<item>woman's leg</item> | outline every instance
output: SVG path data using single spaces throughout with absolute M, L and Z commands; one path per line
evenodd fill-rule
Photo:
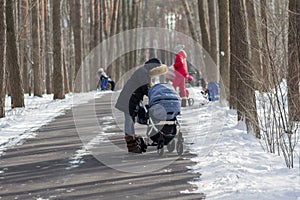
M 125 131 L 124 129 L 125 135 L 125 139 L 127 146 L 128 152 L 135 153 L 139 153 L 146 152 L 146 148 L 145 148 L 141 146 L 142 142 L 141 143 L 142 138 L 135 135 L 134 122 L 132 118 L 129 114 L 126 113 L 124 114 L 125 118 Z M 140 146 L 139 144 L 140 142 Z
M 185 79 L 183 76 L 179 78 L 181 78 L 181 80 L 179 86 L 181 97 L 187 97 L 186 86 Z
M 125 120 L 124 125 L 124 129 L 125 135 L 132 135 L 132 137 L 135 133 L 134 124 L 134 122 L 132 118 L 128 113 L 124 113 Z

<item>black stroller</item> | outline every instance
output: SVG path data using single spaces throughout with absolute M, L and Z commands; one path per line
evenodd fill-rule
M 168 152 L 173 152 L 176 147 L 177 155 L 182 155 L 183 151 L 183 137 L 180 131 L 180 124 L 177 118 L 181 111 L 181 99 L 177 92 L 173 88 L 170 84 L 155 84 L 149 91 L 148 95 L 149 99 L 149 103 L 147 105 L 141 104 L 138 114 L 137 121 L 138 123 L 148 125 L 147 129 L 145 142 L 147 146 L 157 146 L 157 151 L 160 156 L 164 154 L 164 145 L 167 145 Z

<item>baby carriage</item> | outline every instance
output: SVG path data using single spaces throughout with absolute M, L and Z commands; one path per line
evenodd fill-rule
M 181 99 L 178 94 L 173 88 L 171 84 L 157 84 L 150 88 L 148 95 L 149 99 L 148 105 L 141 104 L 138 114 L 137 121 L 138 123 L 148 125 L 147 129 L 145 142 L 147 146 L 157 146 L 157 151 L 160 156 L 164 154 L 164 146 L 166 145 L 169 152 L 173 152 L 176 147 L 177 155 L 182 155 L 183 151 L 183 139 L 182 134 L 180 131 L 180 124 L 177 118 L 178 115 L 180 115 L 181 103 Z M 174 142 L 176 138 L 177 143 Z

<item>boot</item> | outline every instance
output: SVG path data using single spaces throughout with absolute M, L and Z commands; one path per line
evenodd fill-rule
M 188 101 L 187 97 L 182 97 L 181 106 L 182 107 L 186 107 L 188 102 Z
M 125 140 L 127 144 L 128 152 L 135 153 L 141 153 L 143 152 L 139 145 L 138 146 L 137 138 L 136 136 L 128 135 L 126 137 L 125 135 Z

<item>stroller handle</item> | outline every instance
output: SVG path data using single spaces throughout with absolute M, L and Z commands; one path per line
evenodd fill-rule
M 149 120 L 152 126 L 151 128 L 153 128 L 157 133 L 159 131 L 157 127 L 155 125 L 151 117 L 152 116 L 149 116 Z M 148 112 L 148 110 L 145 105 L 141 100 L 140 103 L 145 111 L 147 114 Z

